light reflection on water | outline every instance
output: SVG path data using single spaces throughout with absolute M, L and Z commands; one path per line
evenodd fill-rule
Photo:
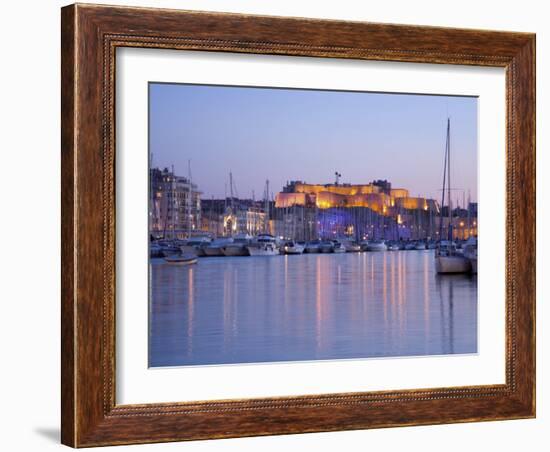
M 477 352 L 477 278 L 465 275 L 437 275 L 434 270 L 432 251 L 401 251 L 265 257 L 219 257 L 203 258 L 194 266 L 172 266 L 158 258 L 150 262 L 149 363 L 150 367 L 167 366 L 338 359 L 473 353 Z

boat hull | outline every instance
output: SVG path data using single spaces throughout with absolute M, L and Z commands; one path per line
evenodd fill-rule
M 435 256 L 435 268 L 437 273 L 443 274 L 462 273 L 466 273 L 470 272 L 471 268 L 470 261 L 466 258 L 462 256 L 453 256 Z
M 361 249 L 360 245 L 349 245 L 345 246 L 345 251 L 348 252 L 360 252 L 361 250 Z
M 192 254 L 196 256 L 199 256 L 200 247 L 192 245 L 184 245 L 180 247 L 182 253 L 185 254 Z
M 320 251 L 319 247 L 317 246 L 307 246 L 304 251 L 304 253 L 312 254 L 315 253 L 319 253 Z
M 171 256 L 165 257 L 165 261 L 170 264 L 173 265 L 189 265 L 196 264 L 197 262 L 197 257 L 194 255 L 183 255 L 185 256 L 178 255 L 175 255 Z
M 274 249 L 261 247 L 248 247 L 248 251 L 251 257 L 252 256 L 274 256 L 279 254 L 279 250 L 275 248 Z
M 249 254 L 247 247 L 243 245 L 244 246 L 227 246 L 222 248 L 222 251 L 223 255 L 228 256 L 248 256 Z
M 211 246 L 204 248 L 204 252 L 206 256 L 211 256 L 209 257 L 218 256 L 222 256 L 224 255 L 222 249 L 222 247 L 209 247 Z
M 302 247 L 285 247 L 284 249 L 284 253 L 290 255 L 296 255 L 303 254 L 304 252 L 304 248 Z
M 381 251 L 385 251 L 387 250 L 387 246 L 384 244 L 368 244 L 366 247 L 366 251 L 373 252 Z
M 171 247 L 169 248 L 162 248 L 161 253 L 163 257 L 167 257 L 176 255 L 180 253 L 180 249 L 175 247 Z

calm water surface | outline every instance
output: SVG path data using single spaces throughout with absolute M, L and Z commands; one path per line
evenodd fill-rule
M 149 363 L 150 367 L 306 360 L 315 360 L 473 353 L 477 352 L 477 278 L 464 275 L 437 275 L 434 270 L 433 251 L 401 251 L 397 252 L 381 252 L 262 257 L 221 257 L 201 258 L 197 265 L 186 267 L 166 264 L 161 258 L 150 261 Z

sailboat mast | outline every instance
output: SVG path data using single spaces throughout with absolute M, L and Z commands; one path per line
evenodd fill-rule
M 265 204 L 265 232 L 269 234 L 269 215 L 270 217 L 269 208 L 269 180 L 266 180 Z
M 447 133 L 447 147 L 448 163 L 447 167 L 448 173 L 448 195 L 449 209 L 448 213 L 449 221 L 449 236 L 448 238 L 451 242 L 453 237 L 452 238 L 453 233 L 452 228 L 452 213 L 451 190 L 451 158 L 450 151 L 451 153 L 450 134 L 450 118 L 448 118 Z
M 186 214 L 187 218 L 187 238 L 191 238 L 192 222 L 192 204 L 193 190 L 191 170 L 191 162 L 192 161 L 188 160 L 188 174 L 189 190 L 187 204 L 187 210 Z
M 233 178 L 231 170 L 229 174 L 230 182 L 230 205 L 233 211 L 233 199 L 234 195 L 233 188 Z
M 441 207 L 440 216 L 439 233 L 439 237 L 442 241 L 443 227 L 443 208 L 445 200 L 446 177 L 447 171 L 448 150 L 449 140 L 449 120 L 448 118 L 447 130 L 445 150 L 444 164 L 443 179 L 442 194 Z
M 171 168 L 172 172 L 171 183 L 171 197 L 172 215 L 171 219 L 172 239 L 176 238 L 175 228 L 177 223 L 179 222 L 179 215 L 177 215 L 178 209 L 178 204 L 176 198 L 176 190 L 175 173 L 174 166 L 172 163 Z

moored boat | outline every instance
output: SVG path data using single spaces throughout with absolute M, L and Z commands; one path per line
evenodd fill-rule
M 304 252 L 305 246 L 297 242 L 293 241 L 289 241 L 284 244 L 283 248 L 282 248 L 285 254 L 301 254 Z
M 471 273 L 477 274 L 477 253 L 478 249 L 477 242 L 477 238 L 472 236 L 464 243 L 463 248 L 463 256 L 470 261 L 471 269 Z
M 399 251 L 400 249 L 400 245 L 396 242 L 389 242 L 387 245 L 388 252 L 389 251 Z
M 226 245 L 222 247 L 222 251 L 223 255 L 228 256 L 246 256 L 250 255 L 247 247 L 250 243 L 252 238 L 249 234 L 239 234 L 233 237 L 233 242 Z
M 233 238 L 219 238 L 214 240 L 205 247 L 204 250 L 206 256 L 224 256 L 223 249 L 224 247 L 233 242 Z
M 403 248 L 403 249 L 408 251 L 410 250 L 414 250 L 415 248 L 415 243 L 410 241 L 406 243 L 405 244 Z
M 306 244 L 304 252 L 307 253 L 319 253 L 320 251 L 320 241 L 318 240 L 314 240 L 312 241 L 311 241 Z
M 323 253 L 332 253 L 334 250 L 334 245 L 332 241 L 324 241 L 320 243 L 319 248 L 320 252 Z
M 415 243 L 414 249 L 417 250 L 426 250 L 426 246 L 424 242 L 423 241 L 419 241 Z
M 342 243 L 336 240 L 333 240 L 333 248 L 332 252 L 335 253 L 345 253 L 346 251 L 346 249 Z
M 181 251 L 179 246 L 177 246 L 171 242 L 163 242 L 159 244 L 160 248 L 160 252 L 163 257 L 166 257 L 174 255 L 180 254 Z
M 453 240 L 452 213 L 451 188 L 450 178 L 451 174 L 450 141 L 450 119 L 447 119 L 447 126 L 443 178 L 442 197 L 441 206 L 445 206 L 445 194 L 447 188 L 447 208 L 448 214 L 447 239 L 443 240 L 444 235 L 443 224 L 443 209 L 440 210 L 440 227 L 439 234 L 440 240 L 434 254 L 436 271 L 441 274 L 460 273 L 466 273 L 472 270 L 470 260 L 457 250 L 457 245 Z
M 357 242 L 349 241 L 344 241 L 343 244 L 344 247 L 346 252 L 357 252 L 361 251 L 361 247 Z
M 184 245 L 180 246 L 180 249 L 183 254 L 193 254 L 200 257 L 205 256 L 204 249 L 211 243 L 211 239 L 207 237 L 193 237 L 188 240 Z
M 366 251 L 372 252 L 381 251 L 386 251 L 387 247 L 386 243 L 382 240 L 372 240 L 367 243 L 366 247 Z
M 468 273 L 471 269 L 471 265 L 469 259 L 457 252 L 455 243 L 450 241 L 444 240 L 446 241 L 441 241 L 436 249 L 435 258 L 435 264 L 436 272 L 441 274 L 460 273 Z
M 196 264 L 197 262 L 197 256 L 193 254 L 176 254 L 165 257 L 164 259 L 167 263 L 171 264 L 184 265 L 189 265 Z
M 251 256 L 273 256 L 279 254 L 279 250 L 277 246 L 276 238 L 269 234 L 261 234 L 254 239 L 247 247 L 248 251 Z

